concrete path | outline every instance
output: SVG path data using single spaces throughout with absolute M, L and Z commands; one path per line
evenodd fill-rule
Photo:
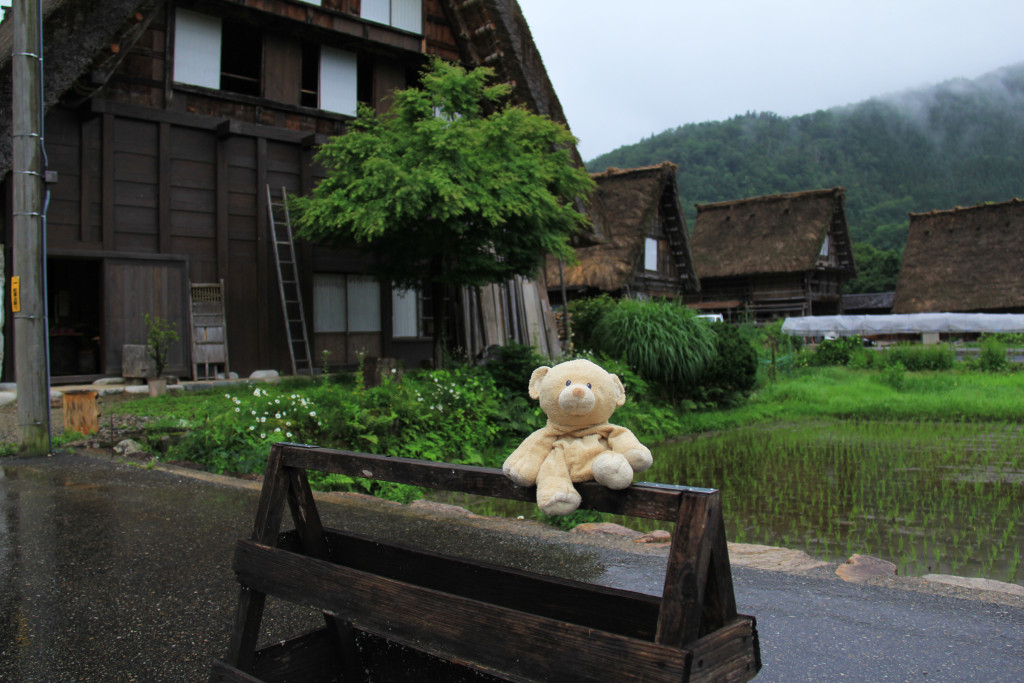
M 206 679 L 210 661 L 224 653 L 239 592 L 230 567 L 234 541 L 249 534 L 259 491 L 253 483 L 171 469 L 148 469 L 106 457 L 62 454 L 44 459 L 0 459 L 0 681 L 194 681 Z M 784 572 L 742 565 L 764 563 L 769 551 L 731 550 L 739 611 L 757 616 L 765 667 L 757 681 L 1018 681 L 1024 668 L 1024 598 L 1005 593 L 972 590 L 914 579 L 879 579 L 852 584 L 835 577 L 835 565 L 812 566 L 796 557 Z M 626 537 L 561 532 L 536 523 L 476 517 L 456 508 L 424 504 L 403 506 L 358 496 L 331 494 L 320 509 L 328 525 L 586 581 L 659 594 L 667 549 Z M 321 623 L 318 615 L 271 602 L 265 621 L 265 641 L 289 637 Z

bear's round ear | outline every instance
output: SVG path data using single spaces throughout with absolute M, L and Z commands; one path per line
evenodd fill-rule
M 621 408 L 625 403 L 625 392 L 623 384 L 616 374 L 609 374 L 612 381 L 614 389 L 616 406 Z
M 531 399 L 538 399 L 540 395 L 540 386 L 547 373 L 551 368 L 547 366 L 541 366 L 534 370 L 529 381 L 529 395 Z

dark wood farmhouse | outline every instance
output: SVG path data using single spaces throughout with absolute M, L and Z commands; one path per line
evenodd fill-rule
M 223 287 L 230 369 L 244 375 L 260 367 L 290 371 L 288 345 L 268 224 L 268 194 L 307 193 L 319 179 L 311 159 L 318 144 L 344 131 L 361 101 L 382 111 L 391 92 L 414 83 L 430 54 L 471 66 L 495 67 L 498 79 L 514 83 L 513 100 L 564 123 L 564 117 L 517 3 L 511 0 L 50 0 L 44 4 L 45 86 L 45 140 L 49 171 L 55 172 L 47 216 L 48 307 L 54 381 L 82 380 L 122 372 L 122 345 L 143 343 L 145 312 L 176 323 L 183 339 L 170 351 L 168 373 L 191 375 L 189 333 L 193 283 Z M 326 349 L 333 365 L 351 363 L 360 355 L 396 357 L 413 366 L 430 357 L 431 301 L 419 292 L 400 292 L 370 277 L 364 253 L 297 244 L 297 258 L 307 328 L 314 360 Z M 471 351 L 512 338 L 545 344 L 555 335 L 544 285 L 516 281 L 481 292 L 452 292 L 451 343 Z M 0 106 L 0 219 L 7 263 L 11 263 L 11 110 Z M 0 98 L 10 103 L 12 23 L 10 12 L 0 28 Z M 4 378 L 13 378 L 13 336 L 7 315 Z
M 1013 199 L 1006 202 L 925 213 L 910 214 L 909 231 L 892 308 L 893 313 L 962 312 L 995 313 L 1024 313 L 1024 200 Z
M 758 197 L 734 201 L 697 205 L 697 217 L 690 245 L 701 288 L 699 295 L 686 297 L 689 304 L 708 313 L 719 313 L 732 320 L 747 319 L 760 322 L 787 316 L 829 315 L 842 313 L 842 282 L 855 276 L 855 266 L 844 208 L 844 188 L 837 188 Z
M 676 181 L 676 165 L 669 161 L 655 166 L 630 169 L 611 169 L 590 176 L 597 182 L 597 189 L 591 197 L 587 212 L 592 221 L 596 244 L 576 249 L 579 263 L 571 267 L 560 264 L 552 257 L 548 256 L 545 276 L 551 301 L 561 302 L 563 287 L 568 300 L 604 293 L 617 297 L 643 296 L 677 298 L 686 292 L 694 294 L 700 289 L 690 254 L 688 233 L 679 202 Z

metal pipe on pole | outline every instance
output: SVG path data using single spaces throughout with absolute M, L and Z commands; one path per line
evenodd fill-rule
M 40 0 L 13 0 L 14 28 L 12 62 L 13 233 L 14 267 L 11 276 L 11 299 L 15 338 L 15 364 L 17 388 L 17 412 L 21 452 L 32 455 L 42 455 L 50 452 L 49 397 L 49 373 L 47 361 L 47 328 L 44 271 L 44 179 L 42 71 L 42 16 Z

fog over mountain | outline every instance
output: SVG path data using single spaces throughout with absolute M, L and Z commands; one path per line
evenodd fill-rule
M 956 79 L 931 87 L 882 95 L 857 104 L 791 117 L 781 117 L 769 112 L 748 112 L 724 121 L 690 124 L 672 129 L 600 156 L 587 163 L 589 171 L 642 166 L 669 160 L 677 164 L 679 193 L 691 230 L 695 214 L 693 204 L 837 186 L 846 187 L 847 213 L 854 242 L 869 244 L 878 249 L 901 251 L 906 238 L 909 212 L 923 212 L 1024 197 L 1024 62 L 997 70 L 973 80 Z

